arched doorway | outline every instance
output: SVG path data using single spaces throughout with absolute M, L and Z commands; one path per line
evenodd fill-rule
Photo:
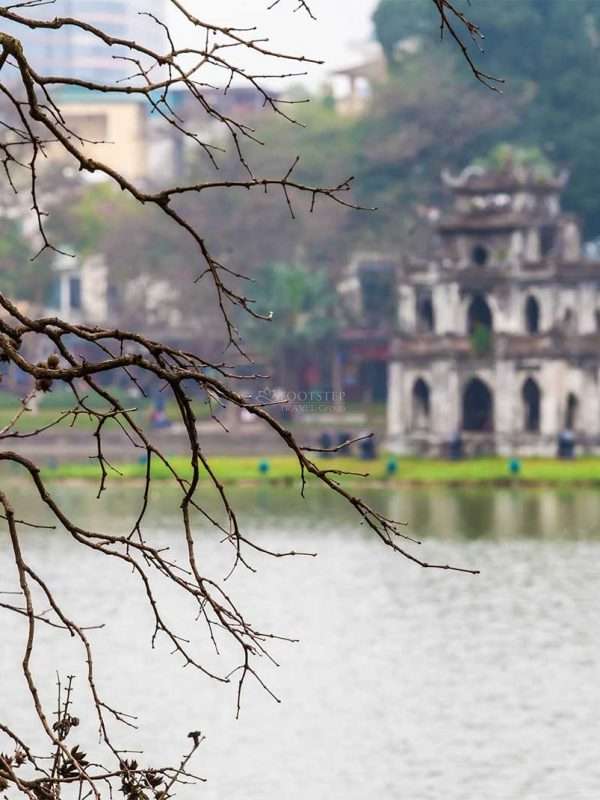
M 576 431 L 578 422 L 579 402 L 577 396 L 573 393 L 568 393 L 565 412 L 565 430 Z
M 539 432 L 540 428 L 541 412 L 541 393 L 537 383 L 533 378 L 528 378 L 523 385 L 522 392 L 524 419 L 524 430 L 527 432 Z
M 493 319 L 491 310 L 483 295 L 477 293 L 470 302 L 467 313 L 467 328 L 469 335 L 474 334 L 479 326 L 490 331 L 493 329 Z
M 412 428 L 415 430 L 428 430 L 430 423 L 430 390 L 428 385 L 421 377 L 415 381 L 412 392 Z
M 535 297 L 529 296 L 526 301 L 525 308 L 525 313 L 526 329 L 529 334 L 537 334 L 539 331 L 539 323 L 540 313 L 539 304 Z
M 472 378 L 467 384 L 464 390 L 463 397 L 463 430 L 477 432 L 490 432 L 494 430 L 493 407 L 493 397 L 492 393 L 486 384 L 478 378 Z

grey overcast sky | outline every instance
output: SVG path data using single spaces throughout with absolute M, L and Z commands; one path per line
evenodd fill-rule
M 277 6 L 269 11 L 270 0 L 204 0 L 201 4 L 202 18 L 218 24 L 255 25 L 261 35 L 268 36 L 273 46 L 278 50 L 301 54 L 326 60 L 324 67 L 309 67 L 309 77 L 302 81 L 314 85 L 323 81 L 331 70 L 360 61 L 361 49 L 370 40 L 372 32 L 371 15 L 378 0 L 311 0 L 310 4 L 317 21 L 311 20 L 303 10 L 294 11 L 298 4 L 296 0 L 281 0 Z M 194 8 L 195 2 L 188 7 L 200 14 L 200 8 Z

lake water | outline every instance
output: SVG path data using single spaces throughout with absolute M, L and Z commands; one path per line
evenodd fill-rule
M 209 782 L 179 796 L 234 800 L 544 800 L 591 800 L 600 796 L 600 700 L 598 623 L 600 616 L 600 493 L 594 490 L 505 490 L 410 489 L 368 492 L 371 501 L 408 524 L 407 532 L 425 540 L 419 551 L 424 557 L 482 570 L 479 576 L 422 570 L 390 552 L 358 526 L 351 512 L 320 491 L 303 503 L 292 490 L 263 488 L 234 492 L 247 529 L 260 543 L 319 552 L 319 558 L 253 559 L 258 574 L 237 571 L 228 588 L 259 626 L 301 639 L 299 645 L 277 644 L 272 650 L 282 666 L 265 665 L 262 674 L 283 702 L 277 705 L 257 685 L 248 685 L 240 720 L 235 720 L 235 687 L 217 685 L 181 666 L 165 644 L 150 650 L 151 621 L 138 586 L 123 569 L 75 546 L 64 533 L 24 532 L 25 553 L 46 576 L 64 606 L 85 623 L 107 622 L 106 629 L 94 633 L 100 688 L 121 708 L 139 714 L 139 731 L 118 731 L 118 744 L 141 749 L 164 764 L 187 746 L 186 732 L 199 728 L 207 735 L 194 766 Z M 6 613 L 2 619 L 2 717 L 24 731 L 31 724 L 27 696 L 14 664 L 22 648 L 25 626 Z M 132 507 L 131 491 L 115 490 L 99 505 L 80 487 L 60 487 L 57 495 L 86 525 L 119 530 Z M 81 671 L 75 646 L 43 630 L 44 657 L 35 660 L 38 678 L 49 701 L 55 694 L 55 672 Z M 182 546 L 173 493 L 161 487 L 154 497 L 148 530 L 177 554 Z M 229 553 L 203 531 L 199 538 L 203 570 L 215 578 L 227 571 Z M 182 633 L 190 632 L 186 610 L 168 593 L 164 606 Z M 5 546 L 0 557 L 0 590 L 14 587 L 13 569 Z M 16 487 L 12 492 L 20 513 L 36 514 L 30 498 Z M 94 733 L 91 723 L 77 732 L 81 738 Z

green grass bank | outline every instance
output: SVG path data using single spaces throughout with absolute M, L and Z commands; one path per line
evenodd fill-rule
M 341 479 L 347 484 L 385 483 L 390 484 L 410 483 L 417 484 L 470 484 L 505 485 L 514 483 L 531 484 L 573 484 L 600 485 L 600 458 L 583 458 L 565 461 L 555 459 L 529 458 L 520 461 L 520 469 L 517 476 L 511 471 L 509 461 L 503 458 L 483 458 L 453 461 L 407 458 L 392 459 L 387 455 L 372 461 L 362 461 L 356 458 L 315 459 L 324 467 L 368 474 L 366 478 L 349 476 Z M 212 456 L 209 462 L 219 480 L 226 484 L 245 483 L 287 482 L 297 480 L 299 476 L 298 464 L 292 456 L 253 457 L 249 456 Z M 87 463 L 67 463 L 43 469 L 46 477 L 57 479 L 98 479 L 100 472 L 97 465 L 91 461 Z M 116 464 L 120 474 L 112 473 L 113 479 L 144 479 L 147 466 L 143 463 Z M 169 461 L 184 477 L 192 474 L 186 457 L 173 457 Z M 152 464 L 153 479 L 169 479 L 170 473 L 166 466 L 155 460 Z M 396 466 L 390 469 L 390 462 Z

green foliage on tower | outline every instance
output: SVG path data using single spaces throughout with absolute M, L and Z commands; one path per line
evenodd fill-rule
M 490 328 L 479 322 L 475 324 L 471 337 L 471 343 L 473 354 L 478 357 L 484 357 L 490 354 L 493 348 L 493 334 Z

